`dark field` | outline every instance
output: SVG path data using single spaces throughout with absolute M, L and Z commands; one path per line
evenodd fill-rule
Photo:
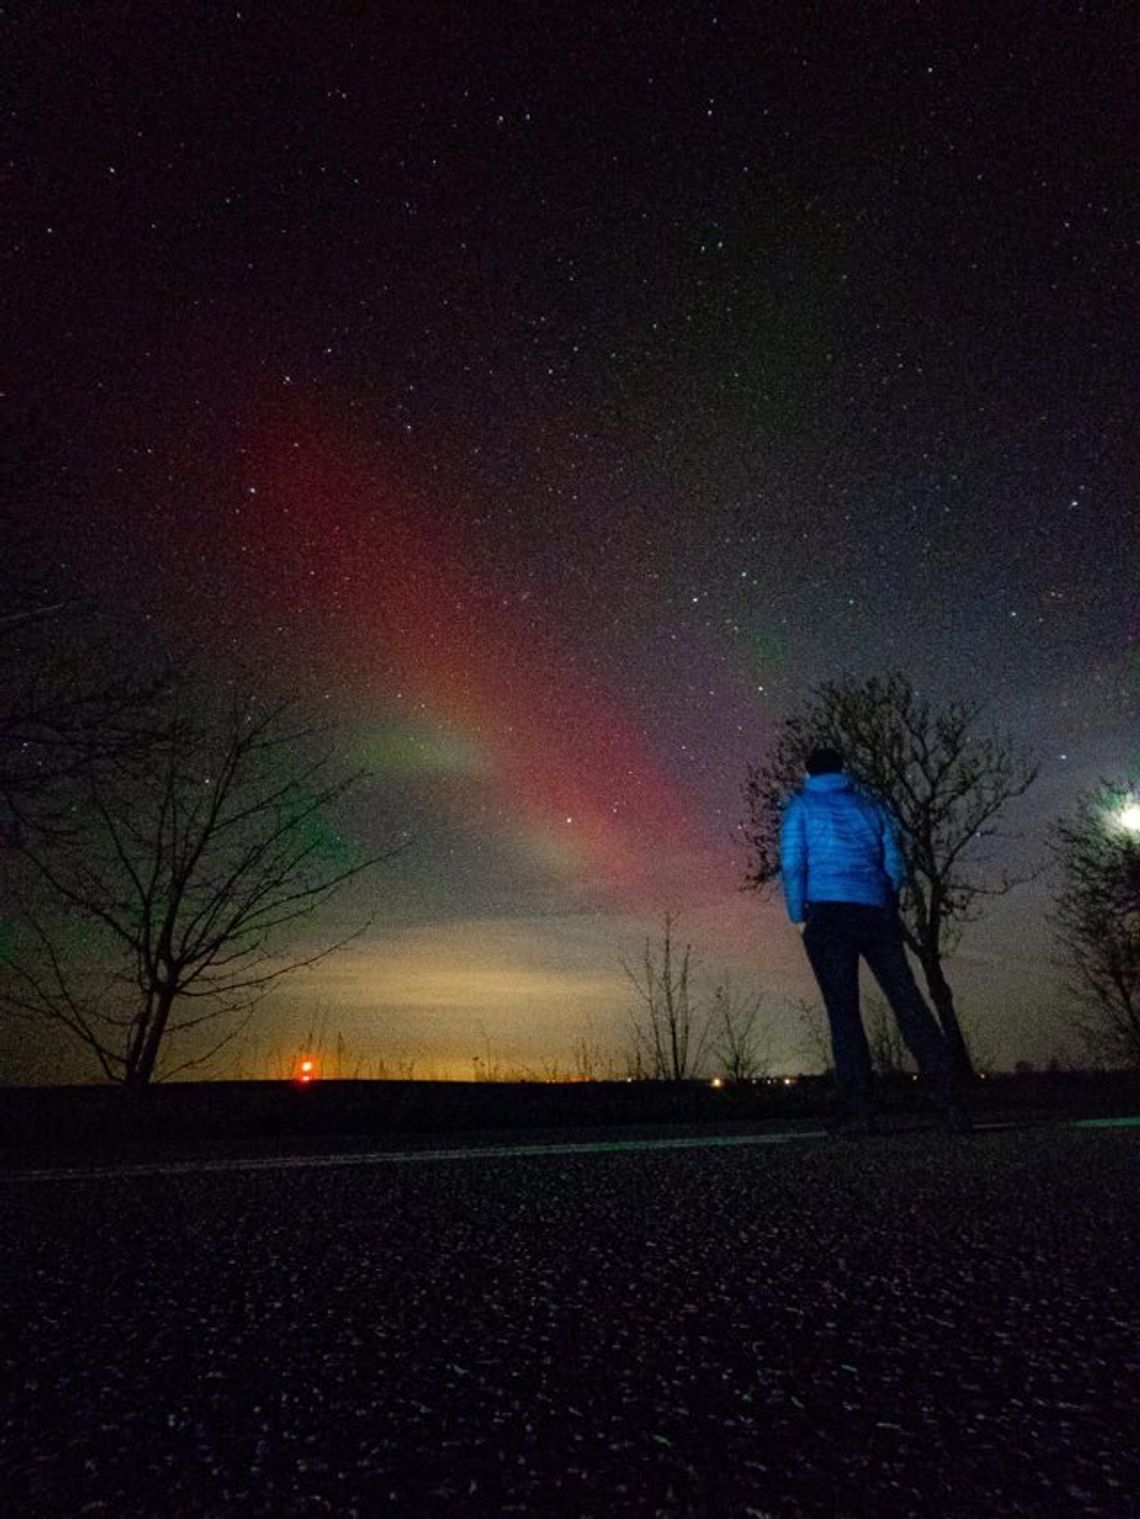
M 0 1087 L 0 1152 L 110 1147 L 198 1146 L 228 1139 L 288 1143 L 327 1136 L 404 1143 L 408 1136 L 461 1136 L 479 1132 L 570 1131 L 574 1137 L 589 1129 L 682 1124 L 700 1125 L 816 1122 L 835 1105 L 829 1078 L 806 1075 L 791 1083 L 732 1083 L 717 1091 L 707 1080 L 562 1083 L 537 1082 L 319 1081 L 304 1089 L 286 1081 L 160 1083 L 134 1092 L 112 1084 L 37 1088 Z M 983 1119 L 1046 1120 L 1064 1115 L 1088 1117 L 1140 1112 L 1140 1073 L 1124 1071 L 1063 1071 L 1000 1075 L 973 1084 L 970 1106 Z M 920 1086 L 904 1078 L 879 1082 L 878 1097 L 882 1111 L 896 1119 L 929 1120 L 929 1103 Z
M 785 1144 L 505 1156 L 47 1180 L 16 1174 L 1 1182 L 4 1306 L 1 1514 L 21 1519 L 61 1515 L 168 1516 L 434 1515 L 623 1516 L 1060 1516 L 1140 1514 L 1140 1129 L 1034 1128 L 952 1139 L 917 1132 L 856 1144 L 805 1138 Z

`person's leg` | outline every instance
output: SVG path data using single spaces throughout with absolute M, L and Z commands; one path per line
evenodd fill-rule
M 891 1007 L 903 1038 L 925 1079 L 941 1103 L 948 1105 L 953 1101 L 953 1070 L 949 1049 L 937 1021 L 921 994 L 908 961 L 900 925 L 895 914 L 887 910 L 868 909 L 866 928 L 860 940 L 860 949 Z
M 870 1118 L 873 1105 L 872 1064 L 860 1015 L 858 973 L 858 950 L 846 904 L 815 904 L 810 910 L 803 936 L 804 946 L 821 992 L 829 1021 L 837 1084 L 841 1100 L 848 1112 L 859 1119 Z

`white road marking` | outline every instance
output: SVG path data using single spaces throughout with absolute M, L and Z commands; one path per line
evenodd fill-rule
M 779 1144 L 798 1139 L 826 1137 L 825 1130 L 799 1130 L 767 1134 L 509 1145 L 493 1145 L 431 1150 L 391 1151 L 303 1156 L 297 1155 L 161 1162 L 97 1166 L 40 1168 L 9 1172 L 4 1180 L 89 1180 L 118 1177 L 192 1174 L 214 1172 L 261 1171 L 394 1164 L 422 1161 L 440 1161 L 546 1155 L 585 1154 L 670 1149 Z
M 26 1169 L 0 1173 L 0 1180 L 19 1181 L 71 1180 L 82 1181 L 140 1176 L 161 1176 L 252 1171 L 295 1170 L 525 1156 L 614 1153 L 674 1149 L 719 1148 L 782 1144 L 798 1140 L 830 1137 L 826 1129 L 802 1129 L 761 1134 L 700 1136 L 535 1144 L 473 1146 L 460 1148 L 311 1155 L 290 1155 Z M 1140 1116 L 1070 1120 L 1061 1126 L 1079 1128 L 1140 1127 Z M 975 1133 L 1039 1126 L 1008 1120 L 976 1124 Z M 940 1133 L 936 1130 L 900 1131 L 898 1137 L 917 1132 Z M 880 1138 L 891 1138 L 889 1131 Z

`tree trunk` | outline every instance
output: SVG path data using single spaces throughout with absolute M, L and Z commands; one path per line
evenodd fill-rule
M 158 1001 L 142 1052 L 132 1075 L 128 1078 L 131 1085 L 140 1086 L 148 1085 L 152 1080 L 159 1052 L 174 998 L 173 992 L 164 988 L 159 995 Z
M 128 1087 L 135 1087 L 145 1083 L 140 1081 L 138 1073 L 153 1015 L 152 997 L 148 995 L 146 1008 L 139 1016 L 130 1033 L 129 1043 L 124 1064 L 123 1084 Z
M 923 960 L 923 967 L 929 993 L 945 1039 L 949 1047 L 955 1072 L 960 1080 L 971 1081 L 975 1075 L 971 1058 L 956 1011 L 952 989 L 943 974 L 940 960 Z

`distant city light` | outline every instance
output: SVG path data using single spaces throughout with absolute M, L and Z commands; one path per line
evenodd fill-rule
M 310 1058 L 303 1058 L 298 1062 L 296 1080 L 298 1084 L 309 1084 L 315 1079 L 316 1073 L 314 1060 Z
M 724 1080 L 718 1076 L 713 1078 L 712 1077 L 711 1086 L 718 1089 L 724 1087 Z

